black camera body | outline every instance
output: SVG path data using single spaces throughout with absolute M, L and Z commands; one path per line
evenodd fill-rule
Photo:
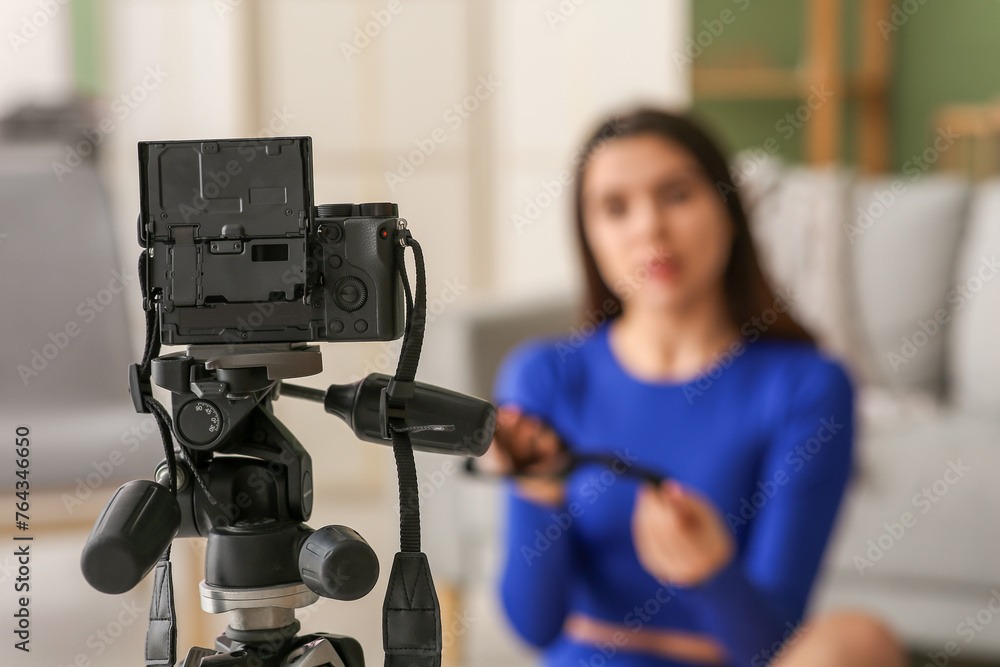
M 405 226 L 394 203 L 334 204 L 313 205 L 312 145 L 309 137 L 140 142 L 139 146 L 140 186 L 139 244 L 149 251 L 146 279 L 159 319 L 161 343 L 168 345 L 257 343 L 293 343 L 315 341 L 385 341 L 400 338 L 404 329 L 404 292 L 398 272 L 398 234 Z

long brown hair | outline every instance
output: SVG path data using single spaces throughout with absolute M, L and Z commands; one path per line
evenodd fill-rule
M 760 268 L 746 214 L 722 152 L 706 131 L 688 117 L 654 109 L 640 108 L 623 115 L 612 116 L 599 125 L 587 141 L 577 157 L 574 190 L 575 223 L 586 283 L 585 303 L 580 326 L 593 327 L 596 318 L 610 320 L 622 315 L 622 302 L 601 277 L 584 232 L 582 193 L 583 178 L 590 159 L 605 143 L 619 138 L 644 134 L 651 134 L 683 147 L 699 162 L 707 179 L 714 184 L 728 211 L 735 233 L 729 261 L 724 278 L 724 291 L 732 321 L 742 332 L 748 326 L 754 326 L 760 338 L 807 341 L 814 343 L 813 337 L 787 312 L 789 304 L 779 302 Z M 774 319 L 764 326 L 752 325 L 766 315 Z

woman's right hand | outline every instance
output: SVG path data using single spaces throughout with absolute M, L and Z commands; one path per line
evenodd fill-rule
M 496 425 L 491 446 L 483 458 L 488 462 L 489 469 L 500 474 L 552 475 L 562 470 L 567 463 L 568 457 L 567 451 L 556 432 L 539 419 L 523 414 L 515 405 L 498 407 Z M 541 478 L 518 478 L 515 483 L 519 494 L 537 502 L 554 505 L 562 504 L 564 497 L 564 486 L 562 480 Z

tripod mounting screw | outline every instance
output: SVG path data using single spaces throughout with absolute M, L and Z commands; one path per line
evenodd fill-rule
M 162 462 L 156 469 L 154 475 L 154 480 L 163 487 L 169 487 L 169 468 L 166 462 Z M 185 468 L 180 464 L 176 466 L 176 481 L 178 490 L 183 490 L 187 482 L 187 476 L 185 472 Z

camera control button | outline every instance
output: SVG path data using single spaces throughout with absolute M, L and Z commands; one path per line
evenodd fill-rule
M 339 268 L 342 263 L 342 258 L 337 255 L 331 255 L 327 261 L 330 267 L 335 268 Z
M 344 234 L 343 229 L 339 224 L 333 223 L 325 224 L 320 227 L 320 233 L 323 239 L 333 243 L 339 243 L 342 239 Z
M 368 327 L 367 321 L 363 319 L 360 319 L 355 322 L 354 327 L 357 332 L 362 333 L 366 331 Z
M 374 203 L 362 203 L 360 206 L 360 212 L 362 217 L 394 217 L 398 216 L 398 205 L 390 202 L 376 202 Z
M 314 207 L 314 212 L 315 216 L 325 218 L 350 217 L 354 209 L 354 204 L 348 203 L 343 203 L 339 204 L 319 204 Z
M 349 312 L 355 311 L 363 306 L 367 297 L 367 291 L 363 282 L 359 278 L 352 276 L 344 276 L 334 286 L 334 299 L 336 304 L 342 309 Z
M 343 321 L 334 319 L 330 321 L 329 326 L 330 330 L 335 333 L 341 333 L 344 329 L 344 325 Z

